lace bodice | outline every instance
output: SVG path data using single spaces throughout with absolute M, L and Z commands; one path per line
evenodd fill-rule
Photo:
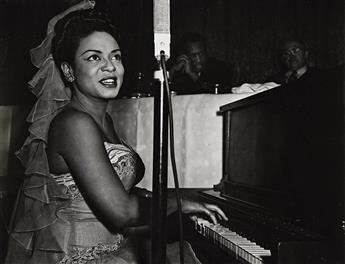
M 138 158 L 136 154 L 133 150 L 126 146 L 122 144 L 115 144 L 107 142 L 103 142 L 108 155 L 110 161 L 116 173 L 119 177 L 124 186 L 127 191 L 134 185 L 136 181 L 142 177 L 137 171 Z M 77 186 L 70 172 L 58 175 L 52 174 L 52 177 L 56 180 L 58 184 L 64 185 L 67 189 L 66 191 L 68 196 L 75 199 L 78 198 L 82 198 Z

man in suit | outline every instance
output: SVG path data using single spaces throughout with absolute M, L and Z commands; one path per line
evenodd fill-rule
M 273 81 L 281 84 L 306 82 L 305 84 L 309 84 L 309 81 L 313 81 L 316 76 L 317 69 L 309 66 L 309 51 L 306 44 L 302 41 L 298 40 L 289 40 L 285 42 L 280 50 L 280 59 L 286 71 L 273 77 Z
M 169 74 L 172 85 L 172 90 L 180 94 L 212 93 L 215 93 L 215 88 L 217 84 L 221 90 L 230 92 L 234 78 L 234 67 L 230 64 L 220 60 L 208 56 L 206 40 L 203 36 L 198 33 L 192 32 L 187 32 L 181 39 L 178 47 L 176 56 L 168 61 Z

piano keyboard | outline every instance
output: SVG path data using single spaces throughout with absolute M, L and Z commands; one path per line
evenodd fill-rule
M 262 258 L 271 256 L 270 250 L 265 249 L 262 247 L 244 237 L 241 236 L 235 232 L 231 231 L 230 229 L 219 224 L 215 225 L 204 219 L 198 218 L 195 222 L 195 228 L 199 234 L 211 240 L 215 243 L 235 257 L 238 261 L 243 263 L 258 264 L 264 263 Z

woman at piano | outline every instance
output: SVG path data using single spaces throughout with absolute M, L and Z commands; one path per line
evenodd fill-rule
M 30 133 L 23 146 L 16 154 L 26 168 L 26 176 L 18 197 L 14 210 L 6 263 L 145 263 L 138 251 L 143 247 L 142 240 L 132 234 L 135 227 L 148 225 L 151 218 L 151 192 L 134 187 L 144 176 L 144 164 L 139 156 L 115 131 L 113 121 L 106 111 L 109 100 L 115 98 L 119 92 L 123 81 L 124 69 L 119 38 L 116 28 L 107 16 L 93 8 L 96 2 L 84 0 L 51 20 L 49 24 L 48 35 L 41 45 L 31 51 L 32 63 L 40 69 L 29 83 L 38 100 L 27 119 L 31 122 Z M 203 214 L 214 223 L 227 218 L 222 210 L 215 205 L 202 203 L 182 198 L 182 212 L 188 215 Z M 186 263 L 200 263 L 189 245 L 185 243 Z M 168 196 L 167 215 L 171 214 L 177 210 L 175 198 Z M 171 262 L 176 263 L 179 257 L 175 255 Z

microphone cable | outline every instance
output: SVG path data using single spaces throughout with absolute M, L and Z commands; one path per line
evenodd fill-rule
M 179 225 L 179 238 L 180 260 L 180 264 L 184 264 L 184 250 L 183 227 L 182 212 L 181 199 L 179 187 L 178 177 L 176 163 L 175 159 L 174 138 L 174 130 L 173 115 L 173 111 L 171 99 L 171 95 L 169 85 L 168 76 L 166 68 L 164 51 L 160 51 L 160 62 L 163 74 L 166 90 L 168 101 L 168 112 L 169 124 L 170 152 L 174 181 L 176 198 L 178 215 Z

